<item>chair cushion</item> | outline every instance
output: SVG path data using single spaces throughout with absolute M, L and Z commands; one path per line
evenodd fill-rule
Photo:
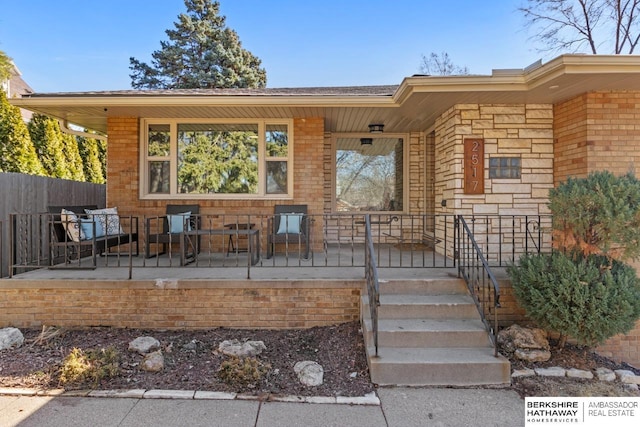
M 61 221 L 63 226 L 66 231 L 68 236 L 71 241 L 75 242 L 79 242 L 82 238 L 82 231 L 79 225 L 79 220 L 77 215 L 73 211 L 62 209 L 61 212 Z
M 169 234 L 177 234 L 182 233 L 186 230 L 191 232 L 191 224 L 189 220 L 191 215 L 191 211 L 173 215 L 167 215 L 167 218 L 169 226 Z
M 104 230 L 104 235 L 118 235 L 125 234 L 120 224 L 117 207 L 112 208 L 98 209 L 93 210 L 91 209 L 85 209 L 85 213 L 92 219 L 96 221 L 96 237 L 100 237 L 101 230 Z
M 280 214 L 280 221 L 278 230 L 276 234 L 300 234 L 300 228 L 302 220 L 304 214 L 298 213 L 289 213 L 285 214 Z

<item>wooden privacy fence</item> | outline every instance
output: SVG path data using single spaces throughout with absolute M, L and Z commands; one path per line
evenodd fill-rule
M 0 173 L 0 273 L 0 277 L 8 276 L 9 269 L 9 255 L 10 251 L 9 242 L 9 214 L 13 213 L 36 212 L 45 212 L 48 205 L 60 205 L 67 204 L 71 205 L 90 204 L 105 208 L 106 198 L 106 186 L 102 184 L 97 184 L 13 173 Z

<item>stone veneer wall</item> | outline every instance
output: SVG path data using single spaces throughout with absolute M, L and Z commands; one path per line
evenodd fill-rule
M 553 134 L 553 109 L 551 104 L 487 105 L 468 104 L 458 104 L 449 109 L 436 121 L 435 134 L 435 213 L 440 214 L 460 214 L 470 217 L 474 215 L 543 215 L 549 213 L 547 206 L 549 188 L 553 188 L 553 167 L 554 157 Z M 464 138 L 484 138 L 484 164 L 485 174 L 484 195 L 464 195 L 463 179 Z M 521 159 L 522 173 L 520 179 L 489 179 L 489 160 L 491 156 L 506 157 L 517 157 Z M 489 236 L 496 235 L 497 227 L 505 225 L 494 220 L 484 231 Z M 436 238 L 445 239 L 444 223 L 440 220 L 436 226 Z M 523 233 L 526 225 L 523 221 L 517 223 L 514 232 Z M 453 242 L 448 242 L 448 247 L 453 248 Z M 494 254 L 498 251 L 488 250 Z
M 607 170 L 619 176 L 631 171 L 639 176 L 637 168 L 640 163 L 640 92 L 616 92 L 609 91 L 587 93 L 554 106 L 555 123 L 554 124 L 556 160 L 554 170 L 556 186 L 570 177 L 586 177 L 589 172 Z M 597 349 L 598 353 L 616 360 L 621 360 L 640 368 L 640 320 L 632 331 L 624 335 L 620 334 L 610 339 Z M 639 265 L 634 264 L 636 271 L 640 271 Z
M 201 214 L 234 215 L 238 214 L 267 215 L 273 214 L 273 206 L 277 204 L 306 204 L 310 215 L 319 215 L 324 212 L 323 191 L 324 160 L 323 156 L 324 118 L 299 118 L 294 120 L 293 133 L 294 196 L 293 200 L 257 199 L 232 200 L 190 199 L 172 200 L 168 198 L 164 200 L 139 200 L 139 119 L 135 117 L 115 117 L 108 120 L 109 138 L 107 156 L 108 161 L 107 192 L 107 206 L 117 206 L 121 215 L 134 215 L 140 218 L 140 232 L 143 232 L 142 216 L 164 215 L 166 204 L 199 203 Z M 312 231 L 315 235 L 312 241 L 321 246 L 321 229 L 315 226 Z

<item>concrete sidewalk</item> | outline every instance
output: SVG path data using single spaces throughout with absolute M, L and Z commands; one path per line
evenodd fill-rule
M 164 426 L 285 427 L 325 427 L 329 426 L 350 427 L 358 426 L 377 427 L 444 426 L 502 426 L 515 427 L 524 425 L 524 402 L 514 391 L 497 389 L 460 389 L 395 387 L 378 389 L 379 405 L 358 405 L 322 403 L 263 402 L 256 400 L 223 400 L 73 397 L 53 396 L 0 396 L 0 427 L 28 426 L 49 427 L 90 426 L 149 426 L 160 427 Z

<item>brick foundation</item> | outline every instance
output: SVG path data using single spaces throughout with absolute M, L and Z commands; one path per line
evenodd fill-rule
M 361 281 L 311 281 L 297 282 L 275 281 L 120 281 L 51 281 L 45 283 L 19 283 L 12 281 L 12 287 L 3 286 L 3 297 L 0 301 L 0 326 L 35 327 L 46 325 L 73 327 L 106 326 L 128 328 L 200 329 L 217 327 L 286 329 L 330 325 L 359 319 Z

